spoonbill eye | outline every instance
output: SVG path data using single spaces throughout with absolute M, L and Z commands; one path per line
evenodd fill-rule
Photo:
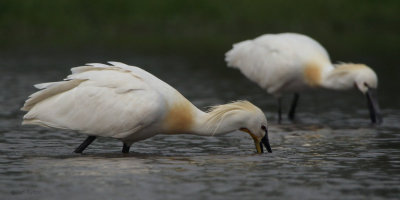
M 262 130 L 266 130 L 266 128 L 263 124 L 261 127 Z

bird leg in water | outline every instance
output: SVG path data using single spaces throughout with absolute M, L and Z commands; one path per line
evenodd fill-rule
M 129 153 L 130 147 L 131 146 L 126 145 L 128 144 L 123 143 L 122 153 Z
M 84 142 L 79 145 L 74 151 L 76 153 L 82 153 L 87 147 L 88 146 L 96 139 L 96 136 L 88 136 L 84 141 Z
M 281 118 L 282 112 L 282 99 L 280 96 L 278 99 L 278 123 L 281 124 L 282 116 Z
M 288 118 L 291 120 L 294 120 L 295 114 L 296 109 L 299 97 L 299 94 L 298 93 L 294 93 L 294 95 L 290 110 L 288 114 Z

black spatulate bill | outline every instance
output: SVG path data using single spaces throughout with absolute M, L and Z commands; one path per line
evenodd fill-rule
M 269 142 L 268 133 L 268 129 L 265 129 L 265 135 L 261 140 L 260 144 L 262 152 L 263 152 L 263 150 L 262 146 L 266 146 L 265 147 L 269 153 L 272 153 L 272 150 Z
M 382 117 L 381 113 L 377 99 L 376 90 L 371 88 L 369 88 L 366 93 L 368 109 L 369 109 L 371 121 L 372 123 L 381 124 L 382 122 Z

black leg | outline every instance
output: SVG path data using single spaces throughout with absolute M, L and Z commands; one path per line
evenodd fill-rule
M 123 143 L 122 153 L 129 153 L 130 147 L 131 146 L 126 145 L 128 144 Z
M 281 115 L 282 117 L 282 99 L 280 96 L 278 99 L 278 123 L 281 124 L 282 119 Z
M 87 147 L 88 146 L 96 139 L 96 136 L 89 136 L 82 142 L 84 143 L 79 144 L 81 145 L 77 147 L 74 151 L 76 153 L 82 153 Z
M 290 110 L 288 114 L 288 118 L 291 120 L 294 120 L 295 114 L 295 112 L 299 98 L 299 94 L 297 93 L 295 93 L 293 99 Z

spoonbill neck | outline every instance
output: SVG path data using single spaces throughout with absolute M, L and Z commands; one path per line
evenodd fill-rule
M 199 110 L 197 111 L 196 120 L 193 127 L 192 132 L 193 134 L 204 135 L 217 135 L 224 134 L 247 127 L 249 119 L 257 118 L 257 120 L 265 117 L 261 110 L 252 104 L 246 101 L 238 101 L 216 106 L 212 107 L 209 111 L 203 112 Z
M 322 79 L 321 86 L 328 89 L 341 90 L 353 89 L 357 81 L 357 77 L 360 77 L 364 72 L 364 71 L 369 69 L 364 65 L 348 63 L 341 63 L 343 64 L 338 64 L 333 67 L 333 66 L 323 74 L 322 75 Z
M 333 65 L 331 63 L 328 59 L 318 56 L 312 60 L 306 63 L 304 70 L 305 81 L 309 87 L 325 87 L 325 83 L 324 83 L 326 79 L 329 75 L 334 69 Z
M 168 134 L 190 134 L 208 136 L 223 134 L 234 131 L 235 129 L 231 127 L 226 126 L 225 120 L 229 120 L 224 117 L 220 119 L 216 120 L 215 112 L 205 112 L 199 109 L 186 99 L 181 99 L 181 101 L 175 103 L 169 106 L 168 111 L 164 119 L 163 126 L 164 132 Z
M 224 117 L 217 119 L 216 118 L 215 113 L 211 112 L 204 112 L 200 110 L 198 110 L 199 112 L 197 113 L 195 123 L 190 133 L 193 134 L 198 135 L 209 136 L 220 135 L 228 133 L 233 131 L 238 130 L 238 127 L 229 125 L 232 120 L 231 120 L 229 116 Z

